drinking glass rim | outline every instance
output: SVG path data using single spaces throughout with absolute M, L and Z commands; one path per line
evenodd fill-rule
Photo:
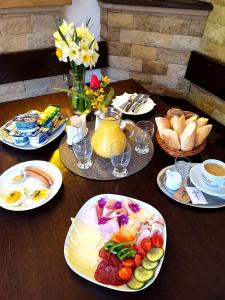
M 138 121 L 135 125 L 137 126 L 134 127 L 144 130 L 145 130 L 145 129 L 143 129 L 143 128 L 138 126 L 138 125 L 142 124 L 144 124 L 142 125 L 147 124 L 151 126 L 151 128 L 147 128 L 146 127 L 146 132 L 147 131 L 154 129 L 152 130 L 156 129 L 154 127 L 154 123 L 150 121 L 146 120 L 142 121 Z
M 91 140 L 92 139 L 88 138 L 86 140 L 84 136 L 80 141 L 75 143 L 75 141 L 74 143 L 75 138 L 79 137 L 81 135 L 76 135 L 75 137 L 74 135 L 72 142 L 72 146 L 79 147 L 86 146 L 84 145 L 89 145 L 91 144 Z M 82 144 L 78 144 L 81 142 L 82 142 Z

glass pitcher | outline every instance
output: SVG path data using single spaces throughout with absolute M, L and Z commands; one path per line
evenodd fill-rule
M 96 154 L 104 158 L 110 158 L 110 148 L 112 144 L 116 141 L 126 142 L 127 140 L 125 133 L 122 131 L 120 127 L 121 123 L 121 118 L 122 114 L 119 111 L 112 107 L 107 107 L 105 112 L 100 112 L 100 113 L 96 115 L 96 124 L 97 122 L 96 130 L 92 138 L 92 147 Z M 126 123 L 130 122 L 133 123 L 132 121 L 128 120 L 124 120 L 123 123 L 123 127 L 125 127 Z M 122 152 L 124 150 L 122 149 L 118 149 L 118 152 Z

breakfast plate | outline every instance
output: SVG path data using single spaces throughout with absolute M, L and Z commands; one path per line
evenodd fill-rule
M 32 150 L 43 147 L 51 142 L 55 139 L 64 131 L 68 117 L 63 115 L 59 106 L 49 105 L 43 111 L 31 110 L 25 113 L 17 115 L 11 120 L 5 123 L 0 129 L 0 141 L 6 144 L 15 148 L 26 150 Z
M 26 150 L 33 150 L 38 149 L 45 146 L 50 143 L 54 140 L 59 136 L 61 135 L 61 133 L 65 130 L 66 124 L 66 120 L 53 134 L 49 136 L 45 143 L 35 147 L 30 144 L 24 145 L 26 146 L 17 145 L 4 139 L 0 136 L 0 141 L 6 144 L 15 148 Z M 4 128 L 4 124 L 0 129 L 0 130 Z
M 225 186 L 223 185 L 222 185 L 215 187 L 211 187 L 206 184 L 202 181 L 201 174 L 201 164 L 197 164 L 191 168 L 189 176 L 191 181 L 197 188 L 203 192 L 212 196 L 221 197 L 225 197 Z
M 98 285 L 111 289 L 126 292 L 133 292 L 144 289 L 151 285 L 159 274 L 163 262 L 166 245 L 167 234 L 165 221 L 159 212 L 152 206 L 136 199 L 114 194 L 104 194 L 95 196 L 87 201 L 82 207 L 74 218 L 67 234 L 64 246 L 64 254 L 66 262 L 75 273 L 89 281 Z M 129 261 L 135 263 L 130 265 L 132 279 L 126 277 L 126 281 L 117 281 L 121 280 L 120 275 L 125 280 L 121 273 L 121 269 L 125 261 Z M 126 234 L 126 242 L 121 242 L 127 230 L 136 230 L 140 224 L 143 230 L 138 232 L 131 242 Z M 150 233 L 151 233 L 152 248 L 145 248 L 143 257 L 138 254 L 143 244 L 147 240 Z M 161 252 L 153 263 L 149 259 L 154 251 Z M 124 213 L 119 215 L 119 211 L 124 211 L 125 207 L 133 209 L 131 211 L 125 210 L 127 214 L 127 219 Z M 141 265 L 136 267 L 136 259 L 139 255 Z M 161 241 L 156 245 L 154 244 L 157 237 Z M 102 217 L 101 213 L 108 216 L 109 217 Z M 112 260 L 114 265 L 108 265 Z M 149 221 L 141 223 L 144 219 Z M 133 225 L 129 224 L 137 224 L 137 228 Z M 127 246 L 128 240 L 131 244 Z M 142 258 L 146 255 L 148 257 Z M 140 270 L 145 272 L 139 272 Z
M 112 100 L 112 106 L 117 109 L 122 113 L 128 115 L 142 115 L 147 113 L 153 110 L 154 106 L 156 105 L 150 97 L 147 98 L 147 102 L 142 104 L 139 108 L 138 110 L 139 111 L 135 113 L 133 112 L 128 112 L 122 109 L 121 110 L 121 105 L 125 103 L 129 98 L 132 94 L 124 93 L 124 94 L 120 96 L 116 96 L 115 99 Z M 138 96 L 137 95 L 136 93 L 132 95 L 134 95 L 134 96 Z
M 8 210 L 15 211 L 24 211 L 33 209 L 43 205 L 48 202 L 56 195 L 60 188 L 62 183 L 62 175 L 60 170 L 53 164 L 45 161 L 36 160 L 20 163 L 10 168 L 3 173 L 0 177 L 0 207 Z
M 183 201 L 177 199 L 173 194 L 177 191 L 173 191 L 167 188 L 165 183 L 166 173 L 167 170 L 173 168 L 172 164 L 171 166 L 166 167 L 159 172 L 157 178 L 157 183 L 161 191 L 165 194 L 170 198 L 177 202 L 187 206 L 189 206 L 197 208 L 202 208 L 213 209 L 218 208 L 225 207 L 225 197 L 221 198 L 216 196 L 214 196 L 207 194 L 203 191 L 203 194 L 207 202 L 207 204 L 194 204 L 190 202 L 187 203 Z M 187 181 L 187 187 L 191 187 L 195 186 L 192 182 L 189 177 Z M 194 163 L 190 163 L 191 167 L 193 168 L 197 166 L 199 166 L 199 164 Z M 197 184 L 196 187 L 198 188 Z

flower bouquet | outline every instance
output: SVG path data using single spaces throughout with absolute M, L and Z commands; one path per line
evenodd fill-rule
M 105 76 L 99 86 L 101 91 L 92 93 L 91 89 L 87 88 L 85 84 L 85 69 L 94 67 L 99 57 L 98 50 L 98 44 L 93 34 L 90 32 L 89 28 L 90 18 L 85 25 L 83 24 L 79 27 L 75 27 L 74 23 L 68 23 L 64 20 L 62 24 L 58 26 L 57 31 L 53 34 L 55 39 L 56 53 L 59 60 L 63 62 L 69 62 L 71 67 L 70 73 L 72 80 L 72 87 L 69 89 L 60 89 L 58 90 L 67 92 L 72 101 L 72 108 L 74 112 L 79 114 L 84 113 L 88 113 L 96 106 L 91 102 L 95 102 L 97 108 L 102 108 L 109 103 L 113 95 L 113 91 L 111 89 L 108 97 L 105 96 L 103 90 L 107 80 Z

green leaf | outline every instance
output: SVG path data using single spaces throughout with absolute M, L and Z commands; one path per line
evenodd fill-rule
M 86 26 L 87 28 L 91 20 L 91 17 L 89 17 L 89 18 L 86 22 Z
M 114 95 L 114 89 L 112 88 L 110 88 L 110 90 L 106 96 L 103 102 L 105 105 L 109 105 L 109 104 L 111 101 Z
M 91 49 L 92 44 L 93 44 L 95 40 L 94 38 L 90 44 L 89 49 Z

